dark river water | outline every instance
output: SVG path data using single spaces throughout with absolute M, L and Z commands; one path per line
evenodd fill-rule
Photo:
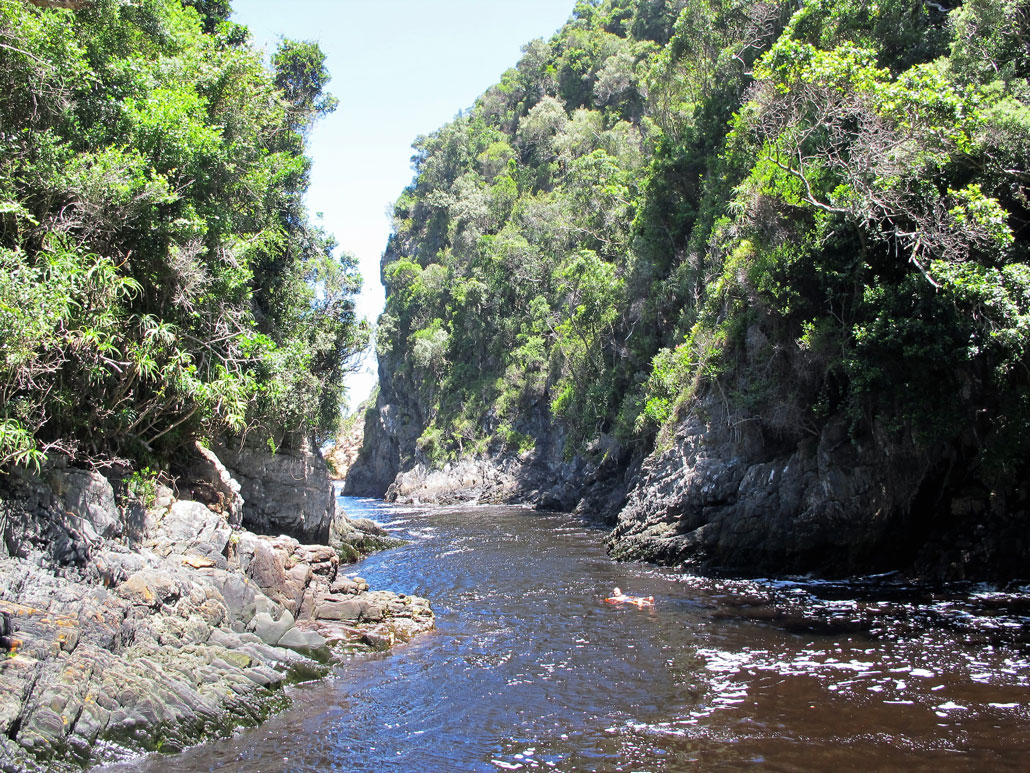
M 290 688 L 294 707 L 258 728 L 169 757 L 146 758 L 116 769 L 138 771 L 541 771 L 832 770 L 1030 770 L 1030 588 L 968 587 L 931 591 L 890 583 L 890 577 L 843 583 L 710 579 L 645 565 L 612 563 L 601 546 L 602 534 L 574 517 L 510 508 L 398 509 L 369 500 L 346 499 L 350 515 L 371 517 L 412 542 L 347 568 L 373 585 L 432 599 L 437 630 L 385 655 L 356 657 L 327 681 Z M 613 587 L 657 599 L 654 609 L 623 608 L 602 603 Z

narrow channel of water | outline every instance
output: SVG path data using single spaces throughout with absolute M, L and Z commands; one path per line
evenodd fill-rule
M 437 631 L 385 655 L 354 658 L 330 680 L 290 689 L 295 707 L 261 727 L 169 757 L 149 758 L 113 768 L 137 771 L 494 771 L 501 770 L 638 771 L 729 770 L 752 767 L 774 770 L 1027 770 L 1030 737 L 1030 589 L 959 588 L 944 592 L 900 586 L 885 578 L 849 583 L 720 580 L 686 575 L 645 565 L 612 563 L 603 552 L 600 534 L 575 517 L 508 508 L 399 509 L 369 500 L 344 500 L 350 515 L 374 518 L 411 543 L 371 557 L 351 569 L 376 587 L 429 597 L 437 615 Z M 657 599 L 654 609 L 621 608 L 601 602 L 614 586 Z

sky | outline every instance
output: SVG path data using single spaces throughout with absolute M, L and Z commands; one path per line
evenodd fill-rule
M 388 208 L 413 178 L 411 144 L 419 134 L 428 134 L 451 120 L 519 61 L 522 46 L 536 38 L 550 38 L 568 18 L 576 0 L 234 0 L 233 20 L 251 28 L 254 43 L 271 55 L 281 37 L 317 42 L 327 56 L 326 63 L 332 77 L 328 90 L 341 101 L 336 111 L 318 122 L 308 138 L 313 167 L 307 201 L 311 214 L 322 213 L 322 225 L 338 240 L 341 249 L 358 257 L 364 284 L 357 311 L 374 322 L 383 308 L 384 294 L 379 279 L 379 264 L 390 230 Z M 369 394 L 376 380 L 374 355 L 368 354 L 357 373 L 348 378 L 348 401 L 353 409 Z

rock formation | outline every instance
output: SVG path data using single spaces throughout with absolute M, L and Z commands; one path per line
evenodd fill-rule
M 284 533 L 302 541 L 326 543 L 336 507 L 334 489 L 328 478 L 327 467 L 312 438 L 303 436 L 288 439 L 273 450 L 259 441 L 217 446 L 214 451 L 238 482 L 243 499 L 242 522 L 245 527 L 260 533 Z
M 370 589 L 362 579 L 340 572 L 341 554 L 348 560 L 389 540 L 374 523 L 350 520 L 335 508 L 322 528 L 334 544 L 303 544 L 293 537 L 261 535 L 239 528 L 225 492 L 212 504 L 175 497 L 169 488 L 157 487 L 146 507 L 116 496 L 111 483 L 97 472 L 54 468 L 43 476 L 13 475 L 0 482 L 0 651 L 0 759 L 4 770 L 69 770 L 143 751 L 176 751 L 212 735 L 224 735 L 240 724 L 252 724 L 289 702 L 281 688 L 290 681 L 324 674 L 343 654 L 386 648 L 432 626 L 433 615 L 426 600 Z M 219 489 L 209 481 L 192 488 L 210 493 Z M 221 467 L 212 452 L 200 466 Z
M 853 437 L 845 416 L 830 416 L 814 434 L 797 431 L 777 434 L 755 417 L 741 415 L 715 394 L 695 398 L 678 421 L 669 425 L 646 458 L 602 437 L 578 455 L 565 459 L 563 430 L 542 411 L 523 426 L 536 440 L 533 451 L 519 454 L 501 446 L 437 466 L 420 456 L 416 442 L 423 410 L 411 392 L 382 387 L 377 412 L 369 412 L 363 449 L 344 489 L 406 503 L 523 503 L 543 509 L 576 512 L 616 527 L 606 541 L 614 557 L 750 575 L 812 572 L 831 577 L 899 569 L 925 579 L 1003 579 L 1022 576 L 1030 542 L 1023 527 L 1030 505 L 1017 490 L 992 492 L 979 470 L 964 470 L 961 449 L 945 446 L 931 452 L 904 434 L 879 430 Z
M 375 403 L 373 399 L 359 407 L 354 413 L 344 419 L 339 433 L 333 445 L 326 452 L 325 457 L 331 479 L 336 480 L 346 480 L 349 471 L 357 459 L 363 445 L 366 413 Z

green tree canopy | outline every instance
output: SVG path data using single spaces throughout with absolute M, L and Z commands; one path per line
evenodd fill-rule
M 223 2 L 93 0 L 76 9 L 0 2 L 0 464 L 39 461 L 49 452 L 95 463 L 119 459 L 165 463 L 185 444 L 228 433 L 306 431 L 331 432 L 335 427 L 348 359 L 366 344 L 367 330 L 355 315 L 353 299 L 360 283 L 353 257 L 337 254 L 331 238 L 309 222 L 302 201 L 309 170 L 302 133 L 313 118 L 331 108 L 323 57 L 314 44 L 283 42 L 271 72 L 245 43 L 246 32 L 226 20 L 230 8 Z

